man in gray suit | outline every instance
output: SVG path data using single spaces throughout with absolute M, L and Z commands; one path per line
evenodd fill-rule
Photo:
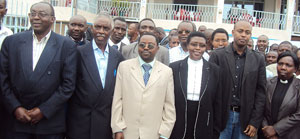
M 146 18 L 140 21 L 138 29 L 139 29 L 139 33 L 140 35 L 146 32 L 149 32 L 154 33 L 156 27 L 154 22 L 153 20 L 149 18 Z M 122 52 L 122 54 L 126 60 L 127 59 L 136 58 L 138 55 L 138 47 L 137 42 L 135 42 L 131 44 L 123 47 Z M 169 54 L 168 49 L 164 47 L 159 45 L 159 49 L 156 55 L 156 59 L 166 65 L 170 64 L 169 63 Z

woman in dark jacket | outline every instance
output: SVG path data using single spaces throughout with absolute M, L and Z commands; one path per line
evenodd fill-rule
M 188 36 L 187 41 L 187 46 L 190 55 L 186 58 L 180 61 L 169 64 L 173 71 L 174 83 L 175 98 L 176 116 L 176 122 L 171 135 L 170 139 L 207 139 L 218 138 L 220 133 L 221 115 L 221 93 L 219 87 L 219 68 L 217 65 L 207 62 L 202 56 L 206 49 L 206 39 L 203 33 L 197 32 L 193 32 Z
M 263 123 L 262 124 L 262 130 L 265 138 L 276 139 L 300 139 L 300 90 L 299 92 L 300 84 L 300 80 L 294 77 L 294 73 L 298 70 L 299 62 L 297 57 L 294 53 L 290 52 L 285 52 L 280 54 L 277 60 L 277 67 L 278 77 L 275 77 L 268 80 L 267 85 L 267 97 L 266 106 Z

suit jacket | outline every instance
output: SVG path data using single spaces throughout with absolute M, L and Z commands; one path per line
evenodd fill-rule
M 242 77 L 241 89 L 240 100 L 240 114 L 241 130 L 244 131 L 249 124 L 257 128 L 259 127 L 263 119 L 263 114 L 265 102 L 266 82 L 266 72 L 264 58 L 262 55 L 255 51 L 246 48 L 247 50 L 244 68 L 244 71 Z M 234 83 L 235 65 L 235 60 L 233 52 L 233 44 L 231 43 L 228 47 L 217 49 L 213 51 L 210 57 L 210 62 L 217 64 L 221 70 L 221 81 L 222 95 L 223 93 L 222 100 L 222 115 L 224 115 L 222 121 L 222 130 L 225 129 L 229 114 L 230 104 L 231 106 L 232 88 Z
M 123 55 L 125 59 L 129 59 L 138 57 L 139 53 L 138 55 L 138 42 L 135 42 L 123 47 L 122 50 L 122 55 Z M 168 49 L 164 47 L 159 45 L 159 49 L 156 54 L 155 58 L 159 61 L 166 65 L 169 65 L 169 53 Z
M 154 63 L 147 86 L 146 87 L 144 83 L 142 70 L 138 58 L 134 58 L 120 63 L 118 70 L 114 95 L 112 107 L 112 117 L 111 126 L 114 134 L 115 132 L 123 131 L 125 139 L 158 139 L 160 135 L 167 137 L 169 137 L 173 128 L 176 118 L 175 114 L 174 97 L 174 91 L 172 71 L 170 68 L 163 64 L 158 61 Z
M 101 80 L 96 62 L 93 48 L 92 43 L 88 43 L 88 44 L 78 47 L 79 56 L 78 59 L 77 85 L 74 94 L 71 98 L 69 103 L 67 123 L 68 127 L 67 135 L 72 138 L 85 139 L 99 139 L 101 136 L 101 139 L 112 139 L 112 133 L 110 125 L 111 115 L 111 107 L 113 95 L 115 84 L 115 80 L 117 68 L 120 62 L 124 59 L 122 55 L 115 49 L 109 46 L 109 54 L 108 59 L 107 72 L 105 82 L 105 87 L 102 86 Z
M 219 139 L 221 120 L 221 91 L 219 86 L 220 82 L 219 77 L 220 75 L 218 66 L 212 63 L 210 63 L 203 59 L 203 66 L 202 75 L 201 88 L 199 102 L 198 106 L 197 119 L 195 125 L 196 129 L 195 130 L 195 134 L 194 139 L 213 139 L 211 138 Z M 173 71 L 174 82 L 175 100 L 176 116 L 176 120 L 174 128 L 172 132 L 171 139 L 182 139 L 186 133 L 185 132 L 187 124 L 186 118 L 188 114 L 187 111 L 187 92 L 188 64 L 188 57 L 184 59 L 170 64 Z
M 75 88 L 77 61 L 77 54 L 75 44 L 68 38 L 52 32 L 48 41 L 33 72 L 32 67 L 32 56 L 33 42 L 32 31 L 26 31 L 7 37 L 4 41 L 1 52 L 0 71 L 1 90 L 4 98 L 4 103 L 7 110 L 7 126 L 12 130 L 16 132 L 21 132 L 37 134 L 53 134 L 65 132 L 65 105 L 67 101 L 71 96 Z M 14 112 L 16 108 L 21 106 L 29 110 L 35 107 L 39 108 L 45 117 L 36 125 L 26 124 L 21 123 L 15 119 Z
M 288 89 L 281 105 L 279 111 L 277 119 L 278 121 L 273 125 L 271 125 L 272 121 L 271 115 L 272 99 L 277 83 L 277 77 L 272 77 L 274 78 L 269 79 L 267 83 L 267 88 L 266 107 L 262 127 L 267 126 L 269 125 L 274 127 L 275 130 L 279 136 L 280 139 L 299 139 L 300 135 L 300 91 L 299 93 L 300 85 L 300 80 L 296 78 L 294 78 Z

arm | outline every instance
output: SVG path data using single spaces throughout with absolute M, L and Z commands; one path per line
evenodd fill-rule
M 254 126 L 257 129 L 260 125 L 263 119 L 264 114 L 263 116 L 265 106 L 266 98 L 266 74 L 265 63 L 263 58 L 261 55 L 260 60 L 260 62 L 258 74 L 257 85 L 255 95 L 254 106 L 251 114 L 251 118 L 249 124 L 250 125 Z
M 160 126 L 159 133 L 161 136 L 169 138 L 171 134 L 173 127 L 175 123 L 176 118 L 175 103 L 174 89 L 173 74 L 171 68 L 169 74 L 169 75 L 167 83 L 167 91 L 166 93 L 164 107 L 162 115 L 162 122 Z
M 10 72 L 10 68 L 9 51 L 9 47 L 13 47 L 14 46 L 9 46 L 9 42 L 11 42 L 11 37 L 7 37 L 4 41 L 2 45 L 1 53 L 0 58 L 0 73 L 1 89 L 3 101 L 7 110 L 9 111 L 9 114 L 13 114 L 15 110 L 19 107 L 21 107 L 21 103 L 19 101 L 16 97 L 12 89 L 11 81 L 9 76 Z M 16 48 L 12 48 L 10 49 L 14 49 Z
M 282 136 L 288 133 L 291 129 L 292 128 L 299 125 L 300 123 L 300 100 L 299 91 L 298 89 L 298 94 L 297 103 L 299 103 L 294 105 L 297 105 L 297 109 L 295 113 L 291 114 L 288 116 L 282 119 L 273 125 L 274 128 L 276 132 L 279 136 Z
M 122 104 L 123 103 L 122 100 L 122 63 L 121 63 L 118 68 L 117 73 L 115 88 L 114 93 L 112 105 L 111 116 L 111 125 L 113 133 L 117 133 L 121 131 L 126 128 L 126 124 L 123 118 L 122 111 L 123 111 Z
M 66 57 L 63 62 L 63 67 L 60 74 L 62 77 L 61 83 L 57 89 L 49 99 L 38 107 L 42 113 L 44 117 L 48 118 L 48 119 L 54 115 L 58 109 L 60 109 L 66 103 L 73 93 L 74 89 L 75 89 L 77 62 L 77 51 L 75 45 L 72 41 L 68 41 L 63 44 L 68 46 L 66 46 L 67 51 L 65 51 L 67 56 Z

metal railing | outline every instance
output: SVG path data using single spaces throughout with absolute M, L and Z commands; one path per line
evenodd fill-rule
M 274 13 L 261 11 L 251 10 L 241 9 L 235 8 L 231 8 L 228 13 L 223 12 L 223 23 L 226 23 L 233 24 L 240 20 L 245 20 L 249 21 L 252 25 L 252 26 L 257 27 L 275 29 L 284 30 L 286 27 L 285 22 L 286 24 L 286 15 L 284 14 Z
M 147 6 L 147 12 L 146 17 L 154 19 L 173 20 L 186 20 L 202 22 L 215 22 L 216 18 L 217 6 L 207 5 L 197 5 L 177 4 L 172 4 L 152 3 L 148 3 Z
M 294 15 L 293 24 L 292 32 L 295 33 L 300 34 L 300 16 Z
M 3 19 L 3 25 L 7 27 L 13 31 L 13 33 L 16 33 L 21 32 L 28 29 L 29 25 L 28 15 L 27 14 L 29 10 L 29 6 L 27 2 L 18 0 L 7 0 L 7 8 L 8 10 L 6 15 Z
M 108 12 L 111 16 L 118 16 L 123 17 L 127 19 L 134 20 L 138 21 L 139 20 L 140 12 L 140 2 L 136 2 L 120 1 L 119 1 L 101 0 L 99 1 L 98 2 L 98 13 L 104 11 Z

